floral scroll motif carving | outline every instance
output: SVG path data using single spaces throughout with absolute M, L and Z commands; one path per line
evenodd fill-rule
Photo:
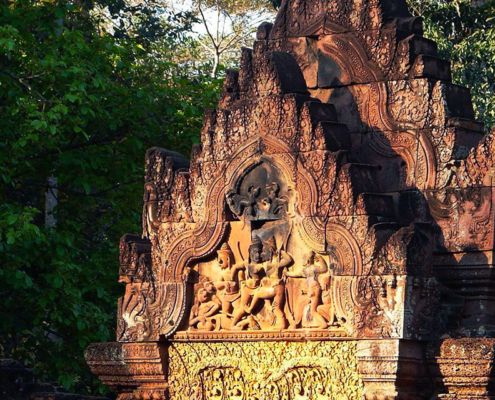
M 337 398 L 354 399 L 360 397 L 362 386 L 357 371 L 356 342 L 285 343 L 277 342 L 266 342 L 248 343 L 212 343 L 207 345 L 203 343 L 175 343 L 171 345 L 169 371 L 172 400 L 195 399 L 220 399 L 259 400 L 271 398 L 308 399 L 326 400 Z M 181 387 L 181 391 L 174 389 Z

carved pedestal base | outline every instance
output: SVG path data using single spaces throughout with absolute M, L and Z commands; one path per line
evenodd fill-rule
M 423 346 L 420 342 L 416 342 L 404 340 L 360 340 L 357 348 L 358 362 L 358 368 L 364 384 L 363 398 L 367 400 L 396 400 L 400 399 L 415 400 L 427 398 L 431 387 L 426 372 L 426 366 L 424 361 Z
M 462 339 L 447 339 L 429 345 L 427 353 L 429 368 L 438 390 L 438 398 L 446 400 L 495 400 L 495 387 L 493 377 L 495 370 L 493 366 L 495 355 L 495 339 L 481 338 L 464 338 Z

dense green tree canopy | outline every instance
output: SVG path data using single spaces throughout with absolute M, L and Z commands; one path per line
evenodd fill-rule
M 118 285 L 118 240 L 124 232 L 139 232 L 144 152 L 148 147 L 159 145 L 188 154 L 192 143 L 197 140 L 204 107 L 215 105 L 218 94 L 218 82 L 177 67 L 165 52 L 181 40 L 184 23 L 168 18 L 150 30 L 145 19 L 129 24 L 133 29 L 112 35 L 102 32 L 100 23 L 85 6 L 71 1 L 42 2 L 27 0 L 14 0 L 0 5 L 0 287 L 0 355 L 15 358 L 36 367 L 49 378 L 57 378 L 67 386 L 79 383 L 87 385 L 90 378 L 81 355 L 89 342 L 113 340 L 116 299 L 121 291 Z M 55 196 L 58 203 L 55 209 L 56 226 L 45 226 L 45 197 L 47 192 Z M 161 40 L 150 40 L 150 31 Z

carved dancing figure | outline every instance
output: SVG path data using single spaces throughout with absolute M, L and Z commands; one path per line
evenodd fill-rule
M 278 253 L 273 238 L 263 243 L 263 251 L 262 258 L 265 260 L 264 267 L 266 275 L 261 281 L 260 287 L 256 290 L 250 305 L 247 310 L 251 315 L 261 301 L 269 301 L 275 316 L 275 329 L 284 329 L 287 325 L 287 320 L 284 312 L 285 298 L 285 283 L 283 279 L 283 273 L 289 266 L 293 264 L 293 258 L 286 252 L 282 250 Z
M 232 325 L 236 326 L 246 314 L 245 308 L 249 306 L 252 297 L 256 289 L 260 286 L 261 280 L 265 275 L 265 271 L 263 267 L 262 253 L 263 251 L 263 245 L 261 241 L 258 237 L 254 237 L 249 248 L 249 256 L 247 260 L 235 265 L 232 269 L 237 270 L 241 270 L 245 272 L 246 276 L 245 280 L 241 281 L 240 294 L 241 303 L 238 308 L 234 311 L 233 316 Z
M 234 315 L 233 325 L 237 325 L 244 315 L 252 315 L 255 310 L 263 301 L 267 301 L 271 306 L 275 319 L 273 326 L 274 329 L 283 329 L 287 326 L 287 321 L 283 310 L 285 302 L 285 285 L 283 281 L 283 275 L 282 271 L 293 263 L 293 259 L 289 254 L 282 250 L 278 254 L 273 238 L 263 243 L 259 239 L 255 237 L 250 248 L 250 260 L 247 266 L 246 265 L 248 278 L 241 287 L 241 305 Z
M 321 314 L 318 310 L 322 299 L 322 286 L 319 280 L 323 280 L 326 283 L 324 274 L 328 272 L 328 266 L 325 260 L 322 256 L 312 250 L 303 257 L 303 267 L 301 271 L 285 271 L 285 276 L 293 278 L 303 277 L 306 278 L 306 284 L 307 292 L 302 293 L 309 295 L 305 299 L 297 304 L 294 311 L 294 329 L 301 323 L 305 309 L 308 304 L 311 306 L 311 313 L 313 318 L 318 324 L 318 328 L 324 329 L 328 326 L 325 314 Z

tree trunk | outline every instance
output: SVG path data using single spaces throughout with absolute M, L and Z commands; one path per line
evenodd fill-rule
M 211 74 L 213 78 L 216 78 L 218 73 L 218 70 L 220 62 L 220 54 L 217 52 L 214 57 L 214 64 L 212 72 L 212 74 Z

